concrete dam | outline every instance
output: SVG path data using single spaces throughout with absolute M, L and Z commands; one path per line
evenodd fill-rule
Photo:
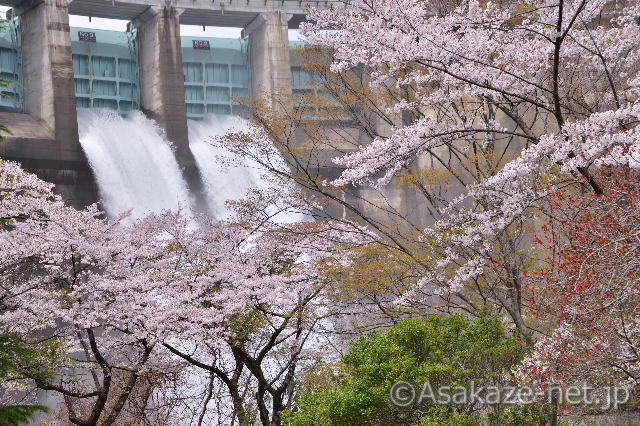
M 297 42 L 289 41 L 288 30 L 297 28 L 309 7 L 330 7 L 332 2 L 304 2 L 297 0 L 70 0 L 0 0 L 0 5 L 11 8 L 0 31 L 0 77 L 10 82 L 0 99 L 0 122 L 12 131 L 0 145 L 0 158 L 20 162 L 24 168 L 55 184 L 57 190 L 70 204 L 80 207 L 99 201 L 110 216 L 133 207 L 132 218 L 151 211 L 190 207 L 219 216 L 225 214 L 224 200 L 241 197 L 249 188 L 262 183 L 254 167 L 239 162 L 233 177 L 219 167 L 218 154 L 204 139 L 247 124 L 238 118 L 244 111 L 237 98 L 259 98 L 274 106 L 281 95 L 304 95 L 318 90 L 311 74 L 298 66 L 294 53 Z M 390 187 L 377 192 L 366 188 L 353 189 L 359 208 L 377 214 L 391 208 L 408 216 L 418 211 L 419 198 L 406 188 Z M 181 36 L 180 25 L 241 28 L 241 36 L 236 39 Z M 69 26 L 69 15 L 127 21 L 126 31 L 112 31 Z M 330 159 L 336 156 L 335 147 L 321 151 L 322 166 L 317 171 L 326 178 L 338 177 Z M 370 137 L 362 130 L 340 122 L 340 129 L 359 145 L 368 143 Z M 343 207 L 327 213 L 332 216 L 347 214 Z M 326 122 L 328 136 L 337 128 Z
M 296 1 L 249 0 L 225 2 L 196 0 L 155 1 L 151 0 L 106 1 L 102 0 L 1 0 L 0 5 L 11 7 L 0 33 L 0 78 L 10 81 L 0 100 L 0 120 L 11 132 L 0 145 L 0 157 L 19 162 L 27 169 L 56 185 L 56 191 L 73 205 L 82 206 L 102 199 L 109 214 L 118 214 L 132 201 L 142 210 L 132 215 L 191 203 L 188 187 L 198 180 L 210 192 L 224 193 L 226 187 L 259 185 L 259 180 L 250 166 L 238 172 L 244 179 L 224 183 L 223 173 L 216 171 L 213 149 L 203 142 L 205 138 L 246 124 L 235 116 L 243 112 L 233 98 L 261 96 L 268 101 L 279 94 L 310 89 L 304 71 L 292 65 L 292 44 L 288 39 L 288 29 L 298 27 L 309 4 Z M 229 39 L 180 36 L 180 24 L 243 28 L 241 39 Z M 69 14 L 130 21 L 125 32 L 69 27 Z M 209 210 L 224 215 L 220 200 L 207 199 Z M 149 188 L 153 188 L 155 199 L 149 199 Z

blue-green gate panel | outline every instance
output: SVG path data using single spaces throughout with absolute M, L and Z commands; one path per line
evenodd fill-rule
M 302 41 L 289 41 L 290 53 L 292 93 L 296 103 L 299 107 L 304 107 L 308 96 L 323 97 L 327 100 L 329 105 L 335 101 L 334 97 L 320 88 L 320 76 L 315 72 L 303 69 L 300 59 L 300 50 L 306 43 Z M 320 115 L 315 107 L 306 114 L 308 117 L 324 119 L 329 117 Z M 350 119 L 347 115 L 340 114 L 332 116 L 331 119 L 344 120 Z
M 315 91 L 317 81 L 314 75 L 309 71 L 302 68 L 299 59 L 299 49 L 304 46 L 304 42 L 300 41 L 290 41 L 289 44 L 290 52 L 291 74 L 292 92 L 301 102 L 306 95 L 313 94 Z
M 9 111 L 18 112 L 23 111 L 23 93 L 21 65 L 20 32 L 18 19 L 14 19 L 9 21 L 3 22 L 0 26 L 0 79 L 4 80 L 0 88 L 0 109 Z
M 205 114 L 242 114 L 242 108 L 234 99 L 247 97 L 249 93 L 249 73 L 246 40 L 218 38 L 181 37 L 182 54 L 186 105 L 188 118 L 199 119 Z
M 73 57 L 73 66 L 76 92 L 77 108 L 106 108 L 115 110 L 123 114 L 133 109 L 139 109 L 138 73 L 137 54 L 134 33 L 71 27 L 70 32 Z

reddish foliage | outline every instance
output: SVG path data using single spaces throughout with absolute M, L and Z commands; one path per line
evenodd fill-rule
M 640 235 L 640 174 L 625 168 L 614 168 L 601 171 L 597 177 L 604 189 L 603 195 L 576 192 L 574 188 L 556 192 L 549 203 L 549 212 L 552 217 L 551 223 L 543 229 L 544 237 L 537 240 L 550 252 L 549 269 L 542 272 L 533 279 L 538 292 L 536 308 L 538 316 L 542 313 L 558 325 L 552 336 L 538 342 L 534 352 L 524 363 L 520 370 L 522 376 L 537 381 L 541 384 L 568 384 L 582 381 L 595 382 L 637 382 L 640 376 Z

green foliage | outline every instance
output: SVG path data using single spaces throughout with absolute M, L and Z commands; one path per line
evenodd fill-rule
M 5 331 L 0 333 L 0 384 L 4 383 L 8 380 L 14 380 L 26 377 L 42 380 L 49 379 L 54 376 L 54 372 L 51 366 L 53 360 L 60 356 L 61 352 L 61 347 L 58 342 L 52 341 L 34 343 L 28 342 L 16 333 Z
M 476 424 L 474 417 L 470 414 L 462 414 L 443 407 L 434 407 L 429 410 L 429 413 L 421 417 L 415 425 L 416 426 L 472 426 Z
M 531 407 L 509 407 L 499 410 L 485 408 L 479 413 L 477 404 L 436 405 L 429 401 L 408 407 L 397 407 L 389 400 L 389 391 L 393 384 L 399 381 L 414 383 L 419 392 L 423 383 L 428 381 L 434 390 L 441 386 L 466 386 L 473 382 L 479 386 L 503 383 L 508 380 L 508 371 L 523 357 L 526 346 L 519 336 L 508 331 L 496 315 L 486 312 L 476 319 L 468 319 L 461 315 L 431 315 L 421 319 L 407 319 L 398 323 L 380 335 L 372 333 L 352 343 L 329 381 L 309 378 L 297 398 L 295 409 L 284 414 L 286 424 L 299 426 L 332 425 L 420 425 L 463 425 L 490 424 L 510 425 L 540 424 L 541 418 L 538 409 Z
M 494 409 L 490 409 L 475 413 L 460 413 L 444 407 L 435 407 L 430 409 L 428 414 L 420 418 L 414 426 L 512 426 L 537 425 L 541 426 L 546 424 L 552 411 L 549 407 L 532 406 L 505 406 Z
M 45 411 L 48 409 L 44 406 L 32 405 L 22 405 L 16 406 L 0 407 L 0 426 L 17 426 L 28 421 L 30 416 L 39 411 Z
M 524 407 L 514 406 L 508 406 L 498 410 L 493 410 L 488 413 L 487 418 L 487 424 L 499 426 L 500 425 L 511 425 L 515 426 L 520 425 L 545 425 L 551 417 L 554 411 L 552 406 L 529 405 Z
M 33 343 L 28 342 L 19 335 L 8 331 L 0 331 L 0 387 L 12 381 L 17 381 L 27 378 L 38 380 L 48 380 L 54 376 L 53 361 L 61 355 L 61 344 L 52 341 Z M 8 406 L 0 406 L 0 426 L 18 425 L 27 421 L 32 414 L 39 411 L 47 411 L 46 407 L 38 405 L 12 405 Z

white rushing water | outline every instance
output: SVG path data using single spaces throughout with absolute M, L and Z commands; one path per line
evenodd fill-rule
M 245 199 L 253 189 L 269 194 L 277 193 L 281 195 L 294 190 L 282 181 L 274 181 L 264 167 L 255 161 L 243 157 L 233 152 L 220 143 L 214 143 L 214 139 L 231 132 L 239 132 L 250 131 L 250 124 L 247 120 L 237 116 L 217 115 L 207 115 L 201 120 L 189 120 L 188 124 L 190 149 L 194 157 L 204 184 L 208 208 L 217 219 L 226 219 L 230 217 L 232 212 L 226 202 Z M 273 221 L 281 224 L 305 221 L 304 215 L 290 209 L 279 211 L 275 205 L 266 208 L 266 213 L 270 215 Z M 286 163 L 274 145 L 267 154 L 270 167 L 287 168 Z M 265 152 L 254 152 L 253 155 L 265 155 Z
M 114 217 L 131 210 L 130 221 L 152 213 L 159 213 L 165 210 L 180 211 L 191 214 L 195 194 L 190 194 L 171 146 L 156 123 L 137 110 L 124 117 L 111 110 L 84 109 L 78 111 L 80 141 L 96 178 L 102 204 L 108 215 Z M 231 212 L 226 203 L 232 200 L 242 200 L 254 189 L 267 190 L 274 184 L 264 178 L 264 171 L 259 164 L 239 157 L 223 147 L 212 143 L 214 138 L 232 131 L 248 130 L 249 123 L 240 117 L 208 115 L 201 120 L 188 120 L 189 144 L 204 185 L 204 197 L 209 211 L 218 219 L 230 218 Z M 285 222 L 296 221 L 295 215 L 281 214 L 278 220 Z
M 266 189 L 267 185 L 263 176 L 264 172 L 257 163 L 241 158 L 220 146 L 212 143 L 213 139 L 232 131 L 237 132 L 249 129 L 247 121 L 237 116 L 227 116 L 207 115 L 201 120 L 188 120 L 189 144 L 204 184 L 206 200 L 210 210 L 217 219 L 229 218 L 230 211 L 226 204 L 227 201 L 243 199 L 253 189 Z
M 190 212 L 192 202 L 187 186 L 174 155 L 170 144 L 154 121 L 147 118 L 140 111 L 133 111 L 124 118 L 114 111 L 93 109 L 78 110 L 78 119 L 80 142 L 96 178 L 103 207 L 111 218 L 131 209 L 131 219 L 141 218 L 150 213 L 159 213 L 166 210 Z

